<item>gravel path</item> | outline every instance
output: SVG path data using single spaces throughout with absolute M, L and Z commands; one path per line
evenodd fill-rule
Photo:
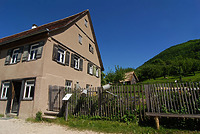
M 45 123 L 36 123 L 26 122 L 26 121 L 21 119 L 5 118 L 0 118 L 0 134 L 73 134 L 98 134 L 98 133 L 90 131 L 80 131 L 73 129 L 68 128 L 70 127 L 64 126 L 60 126 L 55 124 Z

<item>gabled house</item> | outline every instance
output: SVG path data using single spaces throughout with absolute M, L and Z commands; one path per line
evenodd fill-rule
M 48 108 L 48 89 L 49 85 L 65 86 L 67 88 L 73 88 L 77 85 L 82 88 L 93 87 L 97 87 L 101 86 L 101 71 L 104 69 L 94 31 L 89 11 L 87 10 L 72 16 L 53 22 L 39 26 L 33 24 L 32 29 L 0 39 L 0 79 L 1 83 L 0 94 L 0 114 L 6 114 L 13 113 L 22 117 L 27 117 L 34 116 L 39 111 L 45 112 Z
M 124 84 L 131 85 L 136 84 L 139 80 L 134 71 L 129 72 L 125 73 L 125 79 L 123 81 L 119 81 Z

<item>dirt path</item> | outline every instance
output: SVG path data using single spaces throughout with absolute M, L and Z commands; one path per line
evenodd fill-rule
M 71 129 L 66 126 L 60 126 L 55 124 L 45 123 L 34 123 L 26 122 L 25 120 L 19 119 L 18 119 L 0 118 L 0 134 L 97 134 L 96 132 L 88 131 L 80 131 L 73 129 Z

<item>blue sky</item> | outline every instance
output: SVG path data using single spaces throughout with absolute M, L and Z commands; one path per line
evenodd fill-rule
M 87 9 L 89 9 L 91 16 L 100 51 L 106 73 L 110 69 L 114 70 L 115 64 L 125 68 L 130 67 L 137 68 L 145 62 L 169 47 L 178 44 L 191 40 L 200 38 L 200 0 L 84 0 L 36 0 L 32 1 L 28 0 L 0 0 L 0 38 L 1 38 L 27 30 L 31 28 L 32 24 L 42 25 L 47 23 L 67 17 Z

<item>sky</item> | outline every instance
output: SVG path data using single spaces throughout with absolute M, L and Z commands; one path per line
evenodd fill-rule
M 95 33 L 99 47 L 105 71 L 114 70 L 116 65 L 125 68 L 130 67 L 135 69 L 164 50 L 172 46 L 194 39 L 200 39 L 200 0 L 33 0 L 0 0 L 0 38 L 15 34 L 27 30 L 31 28 L 32 24 L 36 24 L 39 26 L 54 21 L 70 16 L 85 10 L 89 9 Z

